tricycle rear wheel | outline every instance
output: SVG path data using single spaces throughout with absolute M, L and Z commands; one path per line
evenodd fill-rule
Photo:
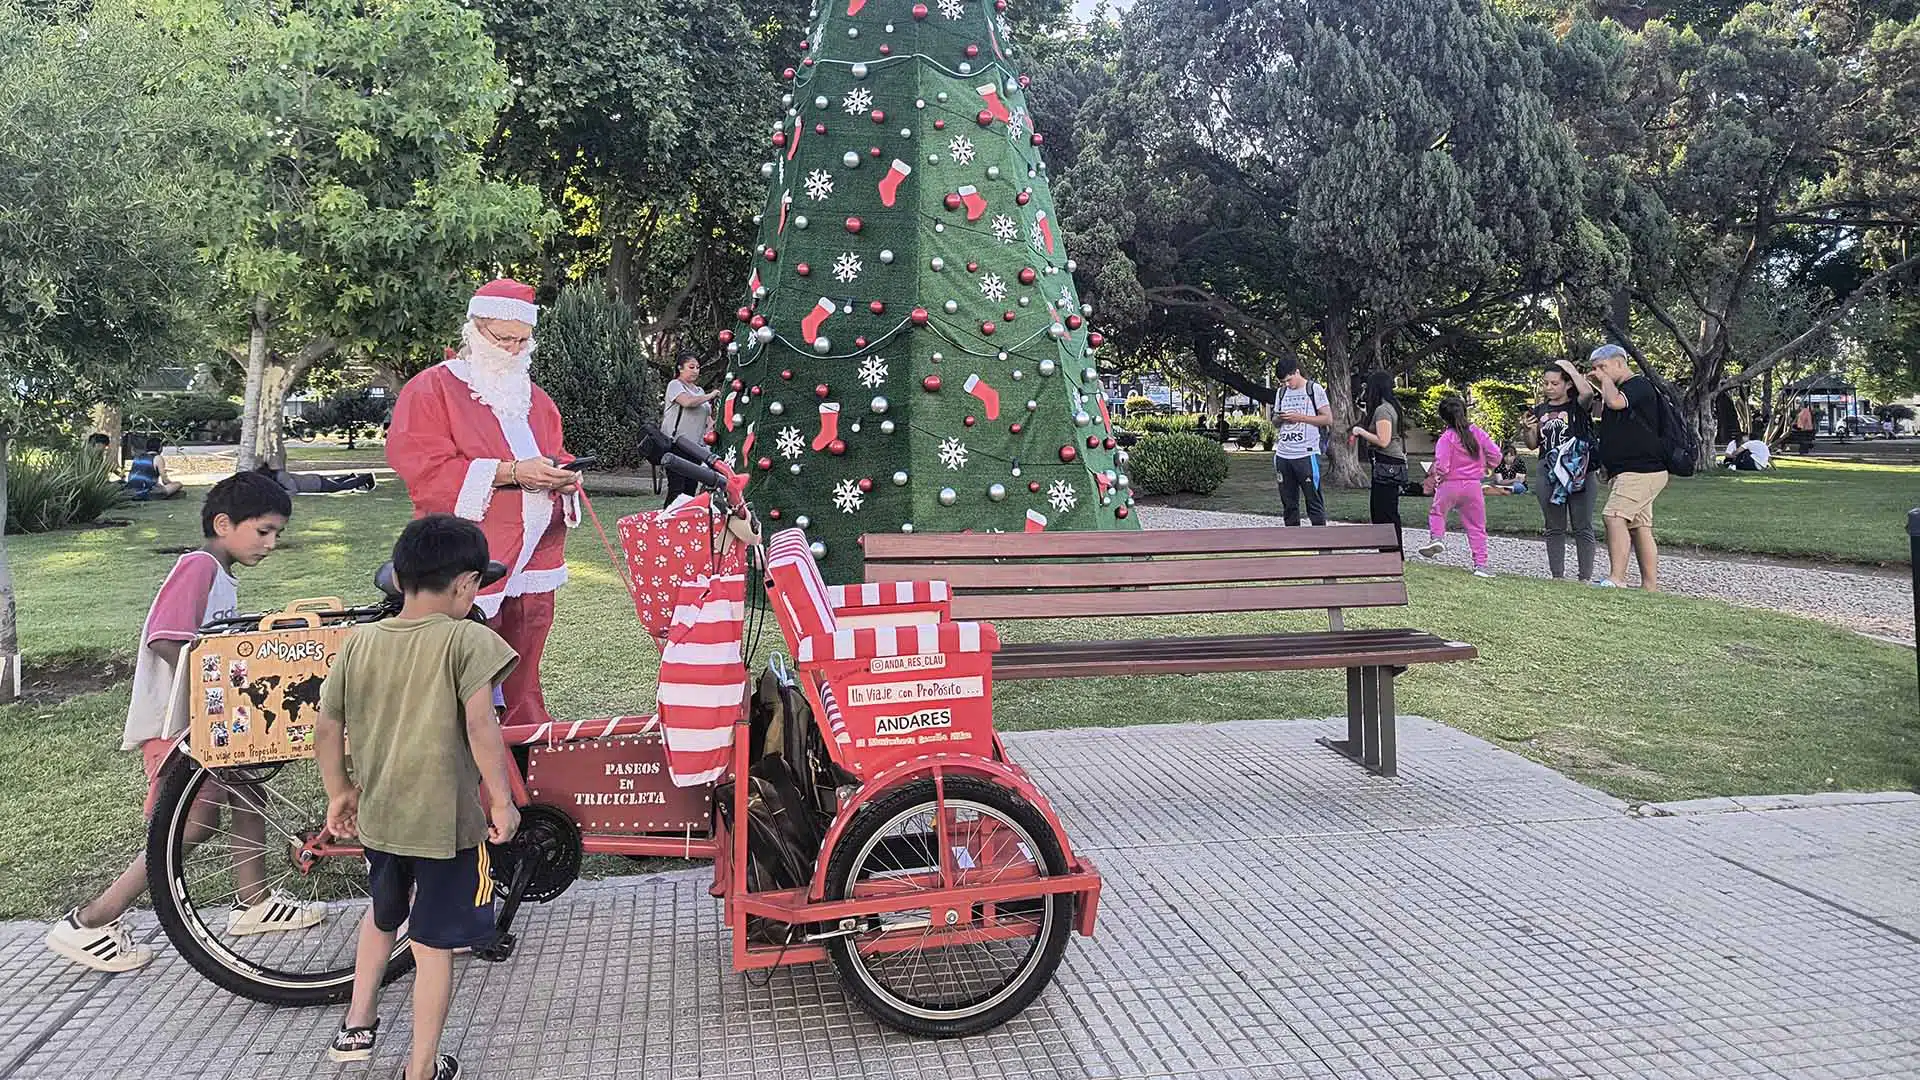
M 945 942 L 945 925 L 934 925 L 933 907 L 914 907 L 917 892 L 930 894 L 923 903 L 937 903 L 943 861 L 962 872 L 967 884 L 994 884 L 1066 874 L 1066 859 L 1057 836 L 1040 811 L 1014 791 L 982 778 L 948 775 L 942 782 L 949 831 L 947 859 L 937 848 L 935 820 L 940 808 L 933 778 L 918 780 L 886 793 L 860 809 L 837 842 L 827 869 L 827 893 L 830 900 L 882 895 L 899 897 L 900 909 L 866 921 L 859 932 L 828 939 L 829 953 L 849 993 L 880 1022 L 911 1034 L 933 1037 L 965 1036 L 996 1028 L 1026 1008 L 1045 988 L 1061 961 L 1072 924 L 1072 896 L 1046 893 L 972 906 L 959 932 L 988 933 L 990 940 Z

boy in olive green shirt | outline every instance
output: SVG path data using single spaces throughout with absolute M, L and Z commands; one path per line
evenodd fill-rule
M 404 1080 L 453 1080 L 459 1063 L 437 1049 L 450 1003 L 452 951 L 489 945 L 494 935 L 494 914 L 485 843 L 505 843 L 517 830 L 519 815 L 511 797 L 508 759 L 493 708 L 493 690 L 513 668 L 517 656 L 491 628 L 467 618 L 489 558 L 486 537 L 475 524 L 449 515 L 432 515 L 408 524 L 393 550 L 394 573 L 405 597 L 399 616 L 362 627 L 346 639 L 323 686 L 316 734 L 318 760 L 329 798 L 327 824 L 334 836 L 360 836 L 369 865 L 370 909 L 361 926 L 351 1006 L 328 1051 L 335 1062 L 370 1059 L 378 1026 L 377 997 L 398 928 L 407 922 L 415 967 L 413 1044 Z M 484 811 L 477 795 L 483 779 L 492 805 Z M 352 742 L 351 779 L 344 746 L 348 735 Z

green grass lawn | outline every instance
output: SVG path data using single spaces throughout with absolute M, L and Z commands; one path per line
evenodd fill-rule
M 1656 504 L 1656 531 L 1662 543 L 1718 551 L 1872 564 L 1910 565 L 1911 557 L 1905 522 L 1909 511 L 1920 506 L 1920 467 L 1859 464 L 1778 457 L 1776 469 L 1767 473 L 1733 473 L 1721 469 L 1673 481 Z M 1227 482 L 1210 496 L 1181 495 L 1148 499 L 1148 503 L 1210 510 L 1277 515 L 1281 512 L 1269 455 L 1258 452 L 1229 453 L 1230 473 Z M 1538 536 L 1542 518 L 1534 495 L 1488 498 L 1489 528 L 1496 533 Z M 1365 521 L 1369 515 L 1365 490 L 1329 490 L 1329 515 L 1339 520 Z M 1402 499 L 1402 519 L 1410 528 L 1423 528 L 1430 500 L 1422 498 Z
M 1479 645 L 1481 662 L 1418 669 L 1401 680 L 1399 707 L 1471 732 L 1623 797 L 1668 799 L 1718 794 L 1904 788 L 1920 784 L 1920 714 L 1911 653 L 1812 622 L 1683 598 L 1607 593 L 1509 576 L 1487 583 L 1450 570 L 1414 566 L 1409 571 L 1413 604 L 1405 611 L 1352 613 L 1351 626 L 1411 625 Z M 9 538 L 30 668 L 112 666 L 111 688 L 54 703 L 0 707 L 0 766 L 9 780 L 0 792 L 0 917 L 43 917 L 110 879 L 140 843 L 141 775 L 135 755 L 117 750 L 126 697 L 124 670 L 147 605 L 180 548 L 198 543 L 197 506 L 187 499 L 131 509 L 132 526 Z M 1008 729 L 1331 715 L 1342 710 L 1343 684 L 1338 672 L 1002 683 L 996 720 Z M 656 658 L 591 527 L 571 539 L 572 573 L 545 662 L 550 703 L 562 717 L 650 710 Z M 371 598 L 371 577 L 408 513 L 398 487 L 366 495 L 301 498 L 280 552 L 240 579 L 243 606 L 264 609 L 301 597 Z M 1310 616 L 1203 617 L 1108 627 L 1091 622 L 1010 624 L 1009 638 L 1234 632 L 1314 626 Z M 596 505 L 604 522 L 657 501 L 601 498 Z

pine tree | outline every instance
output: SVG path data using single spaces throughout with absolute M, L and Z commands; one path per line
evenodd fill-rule
M 1009 531 L 1135 529 L 1124 451 L 1117 450 L 1094 362 L 1102 338 L 1088 327 L 1047 183 L 1047 170 L 1008 48 L 1003 0 L 990 9 L 986 0 L 828 0 L 804 45 L 762 175 L 769 183 L 741 325 L 723 332 L 731 368 L 716 435 L 730 459 L 753 475 L 748 494 L 772 527 L 804 527 L 830 581 L 858 580 L 860 535 L 888 531 Z

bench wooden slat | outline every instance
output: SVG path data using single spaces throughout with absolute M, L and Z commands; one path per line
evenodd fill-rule
M 1317 654 L 1350 649 L 1373 650 L 1428 647 L 1441 640 L 1430 633 L 1408 629 L 1387 630 L 1286 632 L 1225 636 L 1116 639 L 1003 643 L 1002 650 L 1028 659 L 1036 657 L 1061 658 L 1089 657 L 1139 659 L 1194 655 L 1220 656 L 1283 653 Z
M 952 600 L 952 618 L 963 620 L 1058 618 L 1326 609 L 1330 608 L 1402 606 L 1408 601 L 1404 579 L 1359 582 L 1223 588 L 1210 587 L 1052 594 L 1030 593 L 955 593 Z
M 1146 588 L 1158 586 L 1349 578 L 1379 578 L 1400 576 L 1403 558 L 1393 551 L 1212 558 L 1184 558 L 1146 562 L 1021 564 L 976 562 L 944 564 L 889 563 L 869 566 L 865 580 L 883 582 L 937 578 L 962 591 L 1006 589 L 1053 590 L 1101 588 Z
M 949 560 L 1132 557 L 1167 554 L 1200 555 L 1397 549 L 1392 525 L 1336 525 L 1319 527 L 1263 527 L 1125 532 L 1071 532 L 1019 534 L 914 534 L 882 533 L 865 536 L 863 554 L 869 581 L 880 565 L 891 562 L 937 562 Z
M 1470 660 L 1478 657 L 1475 648 L 1437 641 L 1426 647 L 1408 645 L 1374 650 L 1353 648 L 1342 651 L 1228 655 L 1170 655 L 1159 657 L 1028 656 L 1015 647 L 1004 646 L 995 658 L 993 670 L 996 680 L 1031 680 L 1115 676 L 1189 674 L 1383 667 L 1406 667 L 1415 664 Z

